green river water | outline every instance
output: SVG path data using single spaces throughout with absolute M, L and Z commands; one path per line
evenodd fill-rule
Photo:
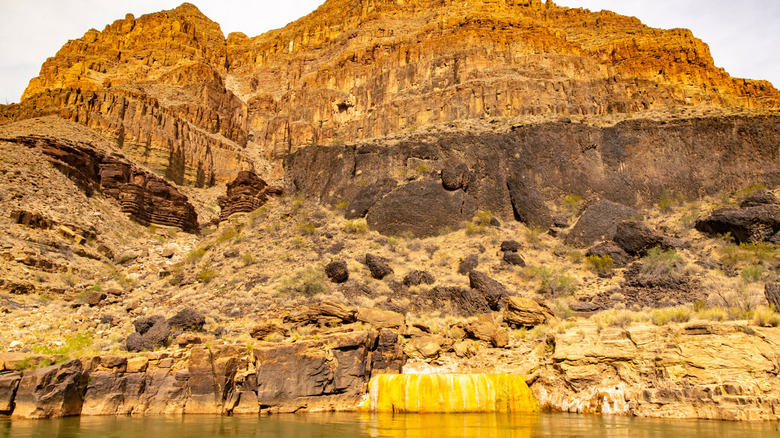
M 280 415 L 266 417 L 249 416 L 93 417 L 30 421 L 0 417 L 0 438 L 42 437 L 73 438 L 148 438 L 271 437 L 296 438 L 408 437 L 413 438 L 458 437 L 516 437 L 521 438 L 544 437 L 593 437 L 626 438 L 665 437 L 693 438 L 697 437 L 748 438 L 780 437 L 780 423 L 741 423 L 716 421 L 644 419 L 631 417 L 561 414 L 520 415 L 502 414 L 407 414 L 403 415 L 338 413 L 326 414 Z

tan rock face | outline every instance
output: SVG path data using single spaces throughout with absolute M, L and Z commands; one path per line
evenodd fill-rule
M 734 79 L 715 66 L 707 46 L 686 30 L 659 30 L 644 26 L 637 19 L 609 13 L 565 8 L 535 0 L 453 1 L 328 0 L 317 11 L 279 30 L 252 38 L 233 33 L 226 39 L 217 25 L 188 3 L 173 10 L 118 20 L 101 31 L 93 30 L 66 45 L 43 65 L 40 75 L 31 81 L 20 104 L 1 109 L 0 121 L 54 114 L 83 124 L 114 141 L 144 165 L 178 183 L 204 186 L 231 181 L 239 171 L 254 167 L 248 156 L 276 159 L 304 145 L 348 141 L 388 135 L 428 124 L 460 120 L 542 114 L 603 114 L 695 104 L 736 107 L 777 107 L 780 95 L 768 82 Z

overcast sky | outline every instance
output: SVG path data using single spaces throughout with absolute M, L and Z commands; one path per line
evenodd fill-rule
M 717 66 L 725 68 L 732 76 L 769 80 L 780 87 L 780 0 L 556 0 L 557 5 L 573 7 L 583 7 L 593 10 L 609 9 L 621 14 L 636 16 L 644 23 L 653 27 L 666 28 L 684 27 L 692 30 L 695 36 L 709 44 Z M 41 65 L 48 57 L 53 56 L 67 40 L 80 38 L 90 28 L 100 29 L 131 12 L 137 17 L 143 14 L 177 7 L 183 0 L 0 0 L 0 103 L 17 102 L 30 79 L 38 75 Z M 284 25 L 313 11 L 324 0 L 190 0 L 206 15 L 220 24 L 225 35 L 236 30 L 252 36 Z

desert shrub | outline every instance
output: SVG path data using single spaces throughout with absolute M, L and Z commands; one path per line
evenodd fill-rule
M 197 261 L 202 258 L 205 254 L 206 253 L 206 249 L 202 247 L 194 249 L 187 254 L 184 259 L 187 263 L 193 263 Z
M 255 261 L 253 254 L 249 253 L 245 253 L 241 258 L 242 265 L 246 267 L 254 263 Z
M 494 222 L 494 216 L 492 212 L 488 211 L 479 210 L 471 221 L 466 222 L 466 234 L 468 235 L 483 234 L 487 233 L 490 229 Z
M 195 279 L 200 282 L 207 284 L 216 277 L 216 272 L 208 266 L 205 266 L 197 273 Z
M 588 268 L 590 270 L 598 275 L 602 276 L 611 273 L 614 268 L 614 262 L 611 256 L 607 255 L 600 256 L 596 255 L 591 255 L 586 257 L 585 261 Z
M 716 321 L 724 321 L 729 319 L 729 312 L 722 307 L 715 306 L 717 307 L 706 307 L 699 310 L 695 310 L 695 317 L 699 319 L 705 320 Z
M 323 270 L 319 270 L 312 268 L 306 268 L 282 280 L 278 288 L 281 293 L 291 296 L 300 295 L 307 297 L 311 297 L 325 292 L 327 287 L 327 277 Z
M 751 311 L 761 305 L 765 300 L 762 286 L 757 283 L 745 283 L 738 278 L 731 278 L 720 276 L 711 276 L 703 282 L 703 289 L 708 292 L 707 302 L 712 307 L 720 307 L 728 309 L 729 317 L 733 319 L 744 319 L 749 316 Z
M 766 190 L 766 185 L 759 183 L 757 183 L 739 190 L 732 195 L 737 199 L 745 197 L 754 193 L 760 190 Z
M 774 244 L 763 242 L 757 243 L 742 243 L 738 245 L 727 243 L 718 248 L 719 261 L 722 266 L 727 269 L 734 269 L 747 266 L 761 264 L 774 264 L 780 262 L 780 249 Z M 725 237 L 731 240 L 730 236 Z
M 361 219 L 347 220 L 343 226 L 343 231 L 352 234 L 365 234 L 368 230 L 368 226 L 366 220 L 363 218 L 359 218 Z
M 344 213 L 346 212 L 348 207 L 348 203 L 345 201 L 340 201 L 334 205 L 334 209 L 339 212 Z
M 746 282 L 756 282 L 760 280 L 766 268 L 762 265 L 752 265 L 747 267 L 743 268 L 740 274 L 741 278 Z
M 771 307 L 761 306 L 754 310 L 753 317 L 753 324 L 763 327 L 776 327 L 780 326 L 780 317 Z
M 544 267 L 535 267 L 527 270 L 531 277 L 539 280 L 539 286 L 536 293 L 549 295 L 555 297 L 573 294 L 577 289 L 577 284 L 574 278 L 559 271 L 555 271 Z
M 402 240 L 400 237 L 393 236 L 389 236 L 386 240 L 386 243 L 391 251 L 396 252 L 399 248 L 399 246 Z
M 296 225 L 298 229 L 301 233 L 309 235 L 314 233 L 315 232 L 317 228 L 316 224 L 315 224 L 308 220 L 300 220 Z
M 233 239 L 234 238 L 238 235 L 238 231 L 235 228 L 231 227 L 226 229 L 217 237 L 216 242 L 217 244 L 221 244 Z
M 426 173 L 430 172 L 430 169 L 428 165 L 424 163 L 420 163 L 422 164 L 417 165 L 415 169 L 417 172 L 422 173 Z
M 673 281 L 679 281 L 685 276 L 685 263 L 682 257 L 676 251 L 672 250 L 663 251 L 658 248 L 653 248 L 648 251 L 646 256 L 642 258 L 639 276 L 646 282 Z
M 691 318 L 693 312 L 688 306 L 677 306 L 675 307 L 671 307 L 659 309 L 654 309 L 651 314 L 651 320 L 654 324 L 659 326 L 668 324 L 671 322 L 679 323 L 688 322 Z
M 668 189 L 664 189 L 661 194 L 659 200 L 657 204 L 658 208 L 662 211 L 667 212 L 671 210 L 673 202 L 672 203 L 673 198 L 672 193 Z
M 583 203 L 583 201 L 581 197 L 577 195 L 569 195 L 563 198 L 562 203 L 563 210 L 570 216 L 577 216 L 579 213 Z
M 541 237 L 545 231 L 542 227 L 535 226 L 531 226 L 524 229 L 523 233 L 526 243 L 533 248 L 539 248 L 542 242 L 542 238 Z

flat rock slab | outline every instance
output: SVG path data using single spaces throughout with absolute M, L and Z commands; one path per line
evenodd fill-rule
M 438 181 L 416 181 L 395 189 L 380 200 L 368 211 L 367 220 L 369 227 L 383 235 L 394 236 L 411 234 L 419 238 L 436 236 L 462 228 L 467 220 L 471 220 L 477 211 L 477 203 L 475 199 L 461 190 L 447 191 Z

